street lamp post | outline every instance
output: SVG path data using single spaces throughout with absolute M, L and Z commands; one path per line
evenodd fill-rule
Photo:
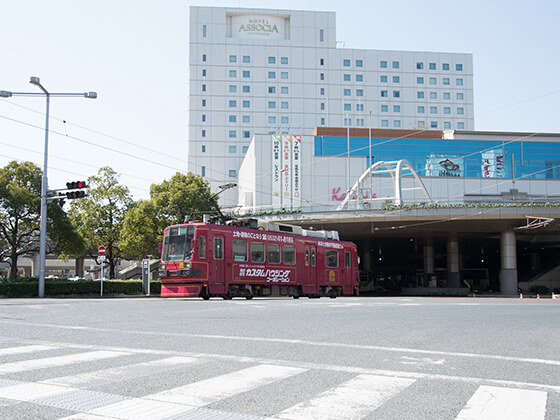
M 48 180 L 47 176 L 48 158 L 49 113 L 50 99 L 51 96 L 69 97 L 82 97 L 94 99 L 98 97 L 96 92 L 71 93 L 54 93 L 47 91 L 41 83 L 39 77 L 30 77 L 30 83 L 37 86 L 41 89 L 42 93 L 34 92 L 22 92 L 0 91 L 0 97 L 8 98 L 14 96 L 46 96 L 46 111 L 45 130 L 44 155 L 41 194 L 40 221 L 40 253 L 39 274 L 38 297 L 44 297 L 45 281 L 46 240 L 47 205 L 48 197 Z

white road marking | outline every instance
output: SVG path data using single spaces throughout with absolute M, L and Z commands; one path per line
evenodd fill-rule
M 22 361 L 0 364 L 0 374 L 14 373 L 44 368 L 57 367 L 72 364 L 90 361 L 129 355 L 130 353 L 100 350 L 90 352 L 74 354 Z
M 89 387 L 105 384 L 110 382 L 121 381 L 131 378 L 136 378 L 164 372 L 168 370 L 199 362 L 199 359 L 190 357 L 182 357 L 176 356 L 157 360 L 116 367 L 90 372 L 53 378 L 47 380 L 41 381 L 41 383 L 65 386 L 73 386 L 77 387 L 86 385 Z
M 43 384 L 33 383 L 23 383 L 0 388 L 0 398 L 5 398 L 20 401 L 29 401 L 54 395 L 68 392 L 67 388 Z
M 540 391 L 527 390 L 486 386 L 480 386 L 456 418 L 456 420 L 541 420 L 545 419 L 547 395 L 546 392 Z
M 194 408 L 183 405 L 152 400 L 148 400 L 143 398 L 133 398 L 117 403 L 108 405 L 89 411 L 88 414 L 94 414 L 104 416 L 111 418 L 136 420 L 141 419 L 157 420 L 181 414 L 192 410 Z
M 400 359 L 402 364 L 417 365 L 429 365 L 427 364 L 436 365 L 442 365 L 445 363 L 445 359 L 441 359 L 421 358 L 416 358 L 404 356 Z
M 199 407 L 201 407 L 212 403 L 258 387 L 264 385 L 302 373 L 305 369 L 272 365 L 259 365 L 245 369 L 171 389 L 143 397 L 145 399 L 179 403 Z
M 286 419 L 331 419 L 335 420 L 350 419 L 357 419 L 363 417 L 415 382 L 413 379 L 388 377 L 368 375 L 361 375 L 321 394 L 316 398 L 303 402 L 285 410 L 275 417 Z
M 31 353 L 36 352 L 48 350 L 55 350 L 60 348 L 56 346 L 46 345 L 25 345 L 27 346 L 22 346 L 6 348 L 0 348 L 0 356 L 3 356 L 17 354 Z

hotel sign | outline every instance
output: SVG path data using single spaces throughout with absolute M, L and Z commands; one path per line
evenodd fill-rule
M 232 28 L 231 35 L 237 38 L 247 38 L 284 39 L 285 25 L 285 19 L 286 18 L 274 15 L 231 15 Z

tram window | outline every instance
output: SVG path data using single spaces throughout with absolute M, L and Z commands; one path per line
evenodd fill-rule
M 345 266 L 346 268 L 350 268 L 351 266 L 351 256 L 350 252 L 346 251 L 345 252 Z
M 338 267 L 338 251 L 334 250 L 325 250 L 325 263 L 326 267 L 329 267 L 334 268 Z
M 284 262 L 285 264 L 294 265 L 296 264 L 296 251 L 295 246 L 291 245 L 284 245 L 283 248 Z
M 251 242 L 251 261 L 254 262 L 264 262 L 265 247 L 263 242 Z
M 305 266 L 309 266 L 310 259 L 310 255 L 309 248 L 307 247 L 305 247 Z
M 206 258 L 206 237 L 204 236 L 200 236 L 199 239 L 199 257 L 202 258 Z
M 233 252 L 233 260 L 237 262 L 246 262 L 248 259 L 248 250 L 247 241 L 241 240 L 233 240 L 232 248 Z
M 214 238 L 213 241 L 214 248 L 213 251 L 214 255 L 214 259 L 218 259 L 219 260 L 223 259 L 223 238 Z
M 268 247 L 268 253 L 267 257 L 269 263 L 278 264 L 281 262 L 280 245 L 278 244 L 268 244 L 267 249 Z
M 316 250 L 315 248 L 311 248 L 311 264 L 314 268 L 316 265 Z

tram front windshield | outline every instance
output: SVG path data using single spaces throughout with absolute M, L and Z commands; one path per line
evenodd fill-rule
M 162 261 L 181 261 L 190 260 L 192 257 L 192 248 L 191 241 L 193 240 L 195 233 L 195 226 L 181 226 L 177 227 L 168 228 L 165 234 L 164 243 L 162 251 Z

